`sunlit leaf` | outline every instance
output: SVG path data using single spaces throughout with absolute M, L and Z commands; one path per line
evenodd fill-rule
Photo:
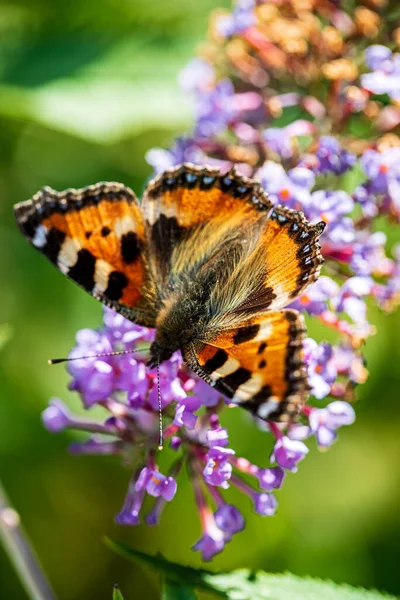
M 335 583 L 316 580 L 309 578 L 301 578 L 290 574 L 274 575 L 261 572 L 253 575 L 246 570 L 240 570 L 230 573 L 206 577 L 207 582 L 211 584 L 215 589 L 226 593 L 227 597 L 233 600 L 362 600 L 396 600 L 393 596 L 384 595 L 376 591 L 369 591 Z
M 240 570 L 222 574 L 214 574 L 208 571 L 180 565 L 170 562 L 160 555 L 151 556 L 131 548 L 124 544 L 107 540 L 110 548 L 127 558 L 144 564 L 169 578 L 168 587 L 164 587 L 162 600 L 194 600 L 193 588 L 206 590 L 230 600 L 396 600 L 394 596 L 390 596 L 374 591 L 369 591 L 344 585 L 338 585 L 334 583 L 299 577 L 290 574 L 274 575 L 262 572 L 252 573 L 247 570 Z

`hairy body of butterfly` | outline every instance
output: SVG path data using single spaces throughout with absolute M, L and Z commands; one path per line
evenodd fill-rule
M 130 189 L 118 183 L 102 183 L 79 190 L 67 190 L 60 194 L 46 187 L 30 200 L 15 206 L 16 218 L 25 236 L 68 276 L 105 304 L 137 323 L 156 329 L 156 338 L 150 349 L 150 367 L 168 359 L 178 348 L 191 369 L 220 392 L 264 419 L 281 421 L 294 419 L 309 393 L 302 351 L 304 332 L 303 318 L 294 310 L 283 310 L 317 278 L 322 260 L 317 242 L 325 224 L 310 225 L 301 213 L 278 206 L 273 207 L 258 183 L 238 175 L 234 169 L 222 176 L 217 169 L 186 164 L 166 172 L 149 183 L 140 206 Z

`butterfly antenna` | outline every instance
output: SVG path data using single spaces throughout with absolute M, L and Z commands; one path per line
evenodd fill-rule
M 163 433 L 162 410 L 161 396 L 160 377 L 160 370 L 159 363 L 158 361 L 157 368 L 157 383 L 158 399 L 159 421 L 159 442 L 158 449 L 161 450 L 163 449 Z
M 128 354 L 132 354 L 136 352 L 140 352 L 147 351 L 149 348 L 142 348 L 144 349 L 129 350 L 117 351 L 108 353 L 104 353 L 92 355 L 73 357 L 61 358 L 49 359 L 47 364 L 51 365 L 78 360 L 89 359 L 94 358 L 115 356 Z

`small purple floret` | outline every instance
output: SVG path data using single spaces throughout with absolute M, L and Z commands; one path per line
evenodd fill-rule
M 211 485 L 227 488 L 228 486 L 228 480 L 230 479 L 232 472 L 232 466 L 229 461 L 230 457 L 235 454 L 233 450 L 218 446 L 214 446 L 208 452 L 206 465 L 203 471 L 205 481 Z
M 223 532 L 216 527 L 212 533 L 205 533 L 200 539 L 193 547 L 193 550 L 201 552 L 202 557 L 204 561 L 210 561 L 216 554 L 220 553 L 224 549 L 225 543 Z
M 236 533 L 244 529 L 245 525 L 245 522 L 244 518 L 240 512 L 235 506 L 228 504 L 221 504 L 214 514 L 215 521 L 219 529 L 225 534 L 225 538 L 229 539 Z
M 42 420 L 44 425 L 49 432 L 55 433 L 59 432 L 65 429 L 70 423 L 70 416 L 67 408 L 61 400 L 55 398 L 50 400 L 49 405 L 42 413 Z
M 303 442 L 296 440 L 291 440 L 286 435 L 278 439 L 274 447 L 273 453 L 271 456 L 271 462 L 276 462 L 284 469 L 296 472 L 298 462 L 304 459 L 309 450 Z
M 257 513 L 263 516 L 271 516 L 275 514 L 278 504 L 278 503 L 274 495 L 269 493 L 260 493 L 254 495 L 254 507 Z
M 277 466 L 277 467 L 268 468 L 264 469 L 259 469 L 257 473 L 257 477 L 259 481 L 259 485 L 262 490 L 266 491 L 270 491 L 274 489 L 278 489 L 282 486 L 285 475 L 284 471 L 281 467 Z
M 355 412 L 352 406 L 346 402 L 340 401 L 331 402 L 325 409 L 313 409 L 309 415 L 310 428 L 316 437 L 318 445 L 322 447 L 329 447 L 337 437 L 336 430 L 343 425 L 349 425 L 353 423 L 355 419 Z

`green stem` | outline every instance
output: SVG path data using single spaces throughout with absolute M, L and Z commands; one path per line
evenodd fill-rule
M 11 505 L 0 480 L 0 540 L 8 555 L 28 595 L 31 600 L 56 600 L 56 598 L 32 548 L 22 528 L 19 515 Z

